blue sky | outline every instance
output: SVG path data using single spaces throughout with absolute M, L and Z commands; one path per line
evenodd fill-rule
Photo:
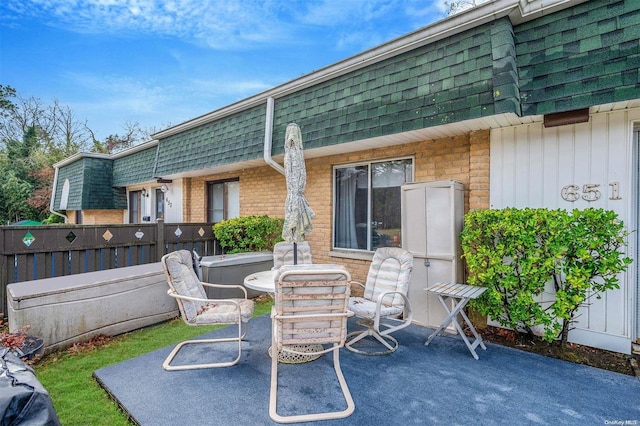
M 13 86 L 22 97 L 37 97 L 47 104 L 56 99 L 73 110 L 78 120 L 85 121 L 100 139 L 114 133 L 122 133 L 125 122 L 139 122 L 143 128 L 159 130 L 209 112 L 341 60 L 444 18 L 444 0 L 173 0 L 0 0 L 0 84 Z

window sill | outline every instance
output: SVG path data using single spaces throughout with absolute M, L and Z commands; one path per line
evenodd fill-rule
M 329 252 L 329 256 L 332 257 L 358 260 L 371 261 L 373 258 L 374 252 L 358 251 L 350 251 L 332 250 Z

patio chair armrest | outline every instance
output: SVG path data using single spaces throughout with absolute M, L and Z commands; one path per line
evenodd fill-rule
M 243 291 L 245 300 L 247 298 L 248 298 L 247 292 L 244 286 L 240 285 L 232 284 L 222 284 L 203 282 L 201 280 L 201 284 L 204 286 L 215 288 L 234 289 L 239 289 Z
M 365 289 L 365 285 L 362 283 L 358 281 L 351 281 L 348 283 L 357 285 L 363 288 L 364 289 Z
M 387 296 L 391 294 L 396 294 L 401 296 L 404 300 L 403 316 L 411 318 L 412 316 L 412 312 L 410 302 L 408 298 L 404 293 L 397 291 L 386 291 L 388 292 L 383 292 L 379 294 L 376 302 L 376 315 L 374 321 L 377 327 L 380 319 L 380 310 L 382 303 L 383 299 Z
M 212 302 L 220 304 L 230 304 L 235 305 L 237 309 L 241 309 L 239 303 L 234 300 L 230 299 L 216 299 L 200 298 L 189 296 L 181 295 L 177 293 L 170 289 L 171 290 L 167 290 L 167 294 L 172 297 L 178 299 L 187 300 L 197 302 L 201 302 L 208 303 Z

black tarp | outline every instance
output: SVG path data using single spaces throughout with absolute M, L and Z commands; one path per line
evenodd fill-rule
M 61 425 L 58 418 L 49 395 L 37 378 L 33 369 L 4 347 L 0 352 L 1 365 L 0 374 L 0 411 L 2 415 L 0 425 Z

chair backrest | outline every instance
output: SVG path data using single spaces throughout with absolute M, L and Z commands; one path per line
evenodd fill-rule
M 277 269 L 284 265 L 293 265 L 294 261 L 294 243 L 280 242 L 275 244 L 273 252 L 273 269 Z M 297 243 L 297 264 L 312 264 L 312 257 L 310 245 L 307 241 Z
M 167 281 L 170 289 L 179 295 L 206 299 L 207 297 L 204 289 L 194 270 L 192 254 L 187 250 L 178 250 L 163 256 L 161 261 L 167 277 Z M 202 309 L 206 303 L 181 299 L 176 299 L 184 321 L 191 322 Z
M 277 328 L 278 338 L 278 343 L 284 345 L 307 344 L 343 344 L 346 337 L 347 323 L 347 309 L 350 292 L 350 275 L 344 266 L 330 264 L 315 264 L 311 265 L 283 265 L 276 274 L 274 306 L 277 315 L 291 318 L 280 318 L 280 324 Z M 310 316 L 305 318 L 294 318 L 301 315 Z
M 411 274 L 413 266 L 413 255 L 408 251 L 401 248 L 391 247 L 383 247 L 377 249 L 372 260 L 367 277 L 364 294 L 364 298 L 372 300 L 376 300 L 380 293 L 388 291 L 396 291 L 400 292 L 406 296 L 408 292 Z M 383 299 L 384 305 L 404 308 L 404 299 L 398 295 L 390 296 Z

